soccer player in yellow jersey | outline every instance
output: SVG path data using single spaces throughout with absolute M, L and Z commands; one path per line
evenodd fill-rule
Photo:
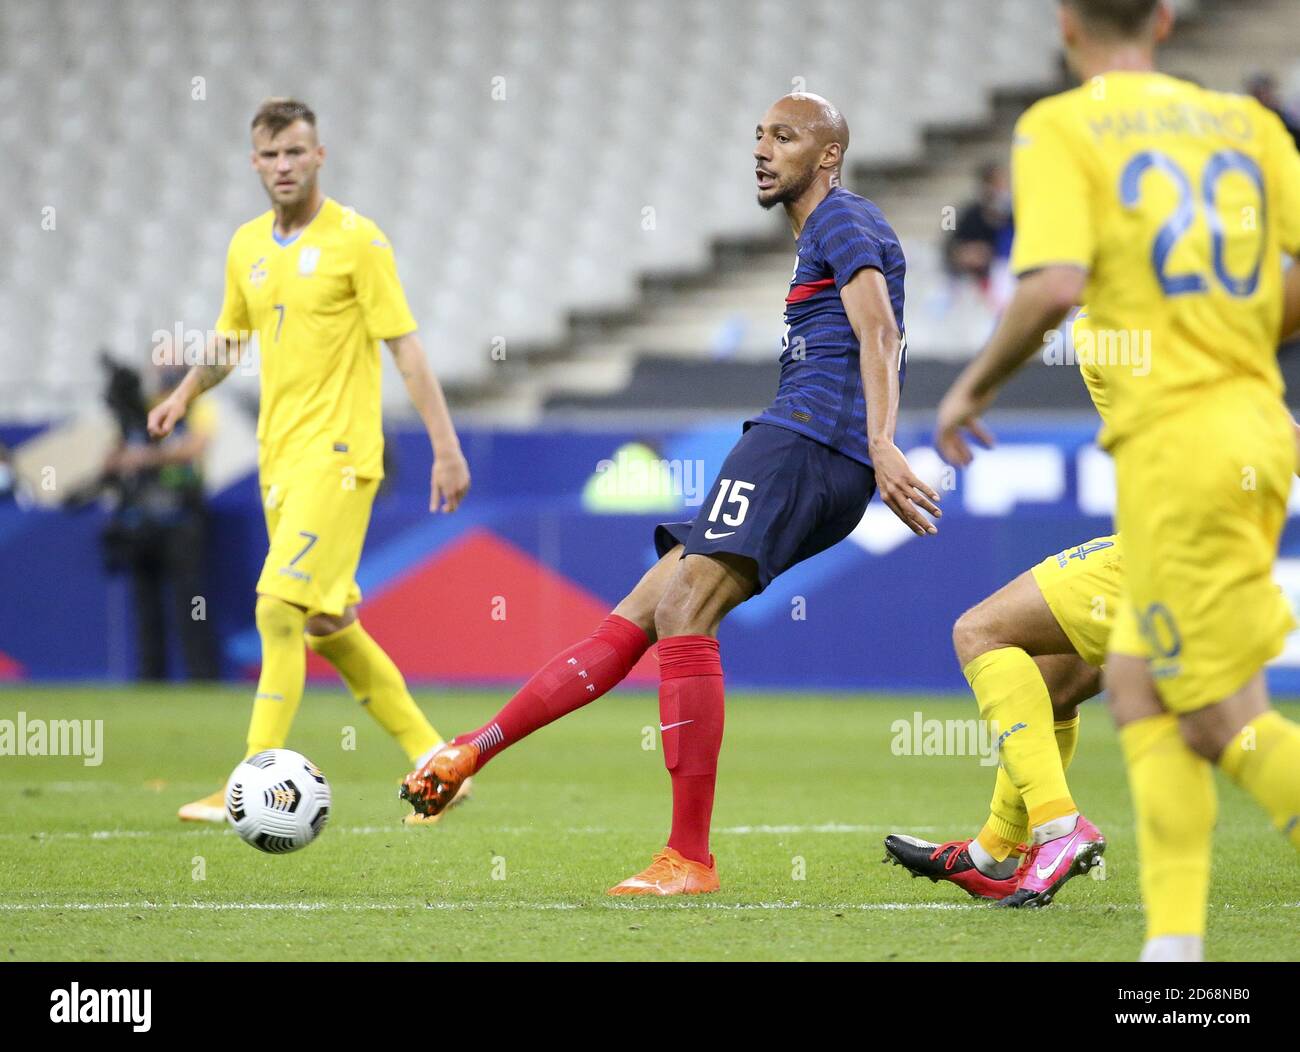
M 1048 800 L 1070 794 L 1064 780 L 1075 754 L 1079 735 L 1079 704 L 1101 691 L 1103 664 L 1123 587 L 1123 549 L 1119 535 L 1110 535 L 1069 547 L 1040 561 L 961 616 L 953 629 L 954 650 L 983 707 L 1014 704 L 1013 719 L 1026 724 L 1052 722 L 1057 756 L 1041 734 L 1038 754 L 1012 767 L 1015 779 L 1004 765 L 998 765 L 989 816 L 976 836 L 939 843 L 897 832 L 885 837 L 886 858 L 917 876 L 952 883 L 973 896 L 1013 907 L 1048 905 L 1072 872 L 1066 869 L 1042 892 L 1019 887 L 1028 870 L 1021 862 L 1032 825 L 1022 786 L 1032 799 L 1045 794 Z M 1083 378 L 1104 426 L 1108 405 L 1098 370 L 1089 357 L 1096 343 L 1086 324 L 1086 307 L 1077 313 L 1071 325 Z M 1300 265 L 1286 273 L 1282 342 L 1300 331 Z M 1300 451 L 1300 426 L 1293 430 Z M 1033 657 L 1034 670 L 1023 657 Z
M 976 897 L 991 899 L 1006 907 L 1048 906 L 1066 882 L 1094 866 L 1105 849 L 1105 838 L 1080 815 L 1065 778 L 1080 736 L 1078 706 L 1101 689 L 1101 670 L 1122 587 L 1123 553 L 1118 535 L 1092 539 L 1049 556 L 962 615 L 953 628 L 954 649 L 986 721 L 995 722 L 1000 733 L 999 764 L 988 818 L 976 837 L 937 844 L 896 832 L 885 838 L 886 860 L 902 865 L 915 876 L 950 882 Z M 1081 370 L 1093 402 L 1104 422 L 1108 404 L 1096 369 L 1085 363 Z M 1078 352 L 1091 345 L 1084 310 L 1079 312 L 1072 328 Z M 1070 850 L 1050 852 L 1053 840 Z M 1020 863 L 1027 841 L 1032 841 L 1025 863 Z M 1044 848 L 1051 853 L 1039 862 Z
M 1294 620 L 1271 577 L 1297 453 L 1275 354 L 1282 313 L 1284 256 L 1300 257 L 1300 155 L 1277 117 L 1249 98 L 1206 90 L 1154 71 L 1154 48 L 1170 31 L 1173 13 L 1163 0 L 1061 0 L 1061 27 L 1068 60 L 1084 85 L 1031 106 L 1017 125 L 1013 161 L 1017 231 L 1012 263 L 1021 283 L 989 345 L 962 375 L 940 406 L 937 441 L 947 459 L 964 464 L 971 458 L 962 430 L 989 440 L 978 419 L 999 388 L 1073 305 L 1086 300 L 1097 345 L 1097 366 L 1111 407 L 1100 441 L 1115 456 L 1118 526 L 1125 545 L 1124 586 L 1106 661 L 1110 707 L 1121 734 L 1137 821 L 1141 887 L 1147 918 L 1146 960 L 1194 960 L 1202 957 L 1215 799 L 1214 764 L 1260 803 L 1284 835 L 1300 848 L 1300 728 L 1270 708 L 1262 666 L 1280 650 Z
M 443 741 L 414 702 L 398 669 L 356 618 L 361 595 L 355 577 L 376 490 L 383 475 L 379 340 L 388 344 L 433 446 L 431 510 L 453 512 L 469 490 L 469 475 L 440 385 L 430 369 L 396 270 L 392 248 L 377 224 L 322 194 L 317 176 L 325 158 L 312 110 L 295 99 L 269 99 L 252 118 L 252 163 L 271 201 L 272 208 L 239 228 L 229 243 L 224 301 L 209 354 L 149 416 L 151 435 L 168 435 L 194 399 L 226 377 L 254 333 L 260 350 L 259 477 L 270 547 L 257 585 L 256 620 L 262 644 L 262 665 L 247 741 L 247 755 L 284 746 L 305 685 L 305 643 L 333 665 L 353 694 L 417 765 Z M 224 822 L 222 792 L 181 807 L 181 819 Z

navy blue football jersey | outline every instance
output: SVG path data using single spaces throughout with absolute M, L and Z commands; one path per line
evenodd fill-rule
M 871 201 L 836 186 L 810 214 L 798 238 L 796 264 L 785 306 L 786 333 L 783 342 L 779 386 L 774 403 L 751 421 L 779 425 L 809 437 L 869 466 L 866 406 L 860 371 L 860 349 L 839 295 L 842 288 L 864 267 L 876 268 L 884 275 L 904 349 L 900 359 L 900 388 L 905 370 L 904 289 L 905 261 L 899 240 L 881 212 Z

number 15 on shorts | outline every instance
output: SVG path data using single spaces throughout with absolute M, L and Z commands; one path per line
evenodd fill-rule
M 750 505 L 747 493 L 755 490 L 755 484 L 739 480 L 720 479 L 718 489 L 718 494 L 707 517 L 708 522 L 717 524 L 721 513 L 721 522 L 727 526 L 738 527 L 742 525 Z M 730 534 L 723 532 L 717 532 L 710 527 L 705 534 L 706 539 L 719 539 Z

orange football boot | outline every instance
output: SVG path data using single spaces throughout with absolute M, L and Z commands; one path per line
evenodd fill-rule
M 417 812 L 405 815 L 402 820 L 403 825 L 409 827 L 425 827 L 438 824 L 445 815 L 472 797 L 473 778 L 466 778 L 462 783 L 450 802 L 443 810 L 436 814 L 424 814 Z
M 660 896 L 709 893 L 720 889 L 715 858 L 711 855 L 709 865 L 688 859 L 672 848 L 668 847 L 654 856 L 651 865 L 638 874 L 609 889 L 608 895 L 656 895 Z
M 203 798 L 183 805 L 178 811 L 178 817 L 183 821 L 202 822 L 218 824 L 225 824 L 227 820 L 225 808 L 225 788 Z
M 457 798 L 462 786 L 475 772 L 480 750 L 474 745 L 467 743 L 462 745 L 443 745 L 422 767 L 405 777 L 399 792 L 400 798 L 409 802 L 417 813 L 427 816 L 439 815 Z

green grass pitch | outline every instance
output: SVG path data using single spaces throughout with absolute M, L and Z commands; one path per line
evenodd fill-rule
M 341 690 L 309 688 L 289 744 L 318 762 L 331 780 L 335 802 L 330 822 L 318 842 L 290 857 L 263 856 L 225 829 L 180 824 L 176 806 L 216 788 L 240 756 L 249 689 L 19 688 L 0 693 L 0 718 L 103 719 L 103 760 L 93 768 L 78 757 L 0 757 L 0 946 L 8 960 L 218 959 L 533 960 L 616 959 L 1133 960 L 1142 936 L 1131 809 L 1115 736 L 1101 702 L 1088 703 L 1071 782 L 1075 797 L 1108 836 L 1107 880 L 1075 879 L 1048 910 L 1012 912 L 987 908 L 948 885 L 934 885 L 882 864 L 882 836 L 895 829 L 938 840 L 973 834 L 985 816 L 993 772 L 975 757 L 894 755 L 893 720 L 971 718 L 974 703 L 962 698 L 823 696 L 731 693 L 714 822 L 722 892 L 685 900 L 609 899 L 603 890 L 641 868 L 666 838 L 670 796 L 656 735 L 657 704 L 649 693 L 615 693 L 500 755 L 477 780 L 475 798 L 434 828 L 406 830 L 396 791 L 407 764 L 393 743 Z M 1212 959 L 1300 960 L 1300 871 L 1292 850 L 1245 795 L 1219 777 L 1220 807 L 1207 950 Z M 498 707 L 505 694 L 421 691 L 419 701 L 446 735 L 479 725 Z

